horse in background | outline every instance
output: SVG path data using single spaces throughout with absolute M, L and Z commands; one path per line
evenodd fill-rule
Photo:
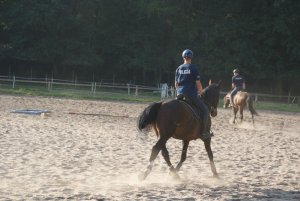
M 240 91 L 234 96 L 233 101 L 233 110 L 234 116 L 233 123 L 237 122 L 236 121 L 236 115 L 239 110 L 241 123 L 243 120 L 243 111 L 246 105 L 247 105 L 250 112 L 252 116 L 252 121 L 254 124 L 254 115 L 258 115 L 258 114 L 253 107 L 253 100 L 251 96 L 248 92 Z M 225 108 L 230 107 L 230 93 L 232 92 L 228 92 L 224 98 L 224 103 L 223 107 Z
M 147 167 L 146 171 L 139 175 L 139 180 L 144 180 L 150 173 L 154 164 L 154 161 L 161 150 L 161 152 L 163 157 L 169 167 L 171 174 L 175 177 L 179 177 L 177 173 L 186 159 L 189 141 L 198 139 L 200 138 L 204 143 L 206 151 L 208 155 L 211 167 L 214 177 L 219 177 L 213 160 L 213 154 L 211 148 L 211 137 L 203 139 L 201 134 L 202 122 L 201 117 L 197 115 L 192 107 L 184 101 L 173 99 L 171 100 L 167 100 L 154 103 L 145 108 L 138 119 L 138 129 L 141 131 L 149 131 L 152 127 L 159 138 L 157 142 L 153 147 L 151 152 L 149 164 Z M 204 89 L 201 95 L 210 112 L 211 117 L 215 117 L 217 114 L 217 108 L 219 100 L 220 87 L 221 80 L 218 84 L 214 83 Z M 169 153 L 166 147 L 166 142 L 172 137 L 183 141 L 183 146 L 180 162 L 174 168 L 170 160 Z

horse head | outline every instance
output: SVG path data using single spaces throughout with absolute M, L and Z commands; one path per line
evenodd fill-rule
M 217 109 L 219 101 L 220 92 L 221 84 L 221 80 L 217 83 L 211 83 L 210 81 L 209 86 L 208 86 L 204 89 L 201 95 L 206 105 L 207 105 L 210 112 L 210 115 L 213 117 L 217 116 Z

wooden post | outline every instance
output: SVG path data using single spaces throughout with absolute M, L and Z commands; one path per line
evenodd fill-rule
M 96 82 L 93 82 L 92 84 L 91 91 L 93 95 L 94 96 L 95 96 L 96 90 Z
M 48 82 L 47 75 L 46 73 L 45 80 L 46 87 L 47 89 Z
M 52 91 L 53 81 L 53 76 L 51 82 L 50 87 L 51 92 Z
M 172 85 L 170 89 L 171 93 L 171 97 L 174 98 L 175 98 L 175 89 Z
M 15 76 L 13 76 L 13 90 L 15 87 Z
M 138 86 L 136 85 L 135 95 L 137 98 L 138 94 Z
M 130 95 L 130 84 L 127 83 L 128 95 Z
M 91 86 L 91 93 L 93 93 L 94 89 L 94 83 L 92 81 Z

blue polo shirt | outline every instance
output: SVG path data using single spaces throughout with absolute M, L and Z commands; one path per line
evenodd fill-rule
M 177 93 L 177 95 L 184 94 L 190 97 L 195 98 L 197 97 L 196 80 L 200 80 L 200 76 L 197 69 L 196 69 L 195 65 L 191 64 L 182 64 L 176 69 L 175 78 L 175 79 L 178 84 L 178 88 L 176 89 Z
M 232 77 L 232 83 L 235 84 L 236 87 L 243 87 L 244 79 L 241 75 L 238 74 Z

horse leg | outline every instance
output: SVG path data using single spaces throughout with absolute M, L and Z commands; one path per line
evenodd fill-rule
M 180 178 L 178 174 L 177 175 L 177 171 L 173 166 L 170 160 L 169 153 L 166 147 L 166 144 L 164 144 L 162 148 L 162 155 L 166 162 L 169 167 L 170 173 L 170 174 L 173 178 L 178 179 Z
M 217 178 L 219 177 L 217 172 L 216 169 L 213 159 L 213 154 L 211 148 L 211 140 L 210 138 L 205 140 L 204 139 L 205 148 L 209 158 L 210 162 L 211 169 L 213 173 L 213 175 L 216 179 Z
M 235 125 L 236 116 L 238 109 L 233 106 L 233 110 L 234 116 L 233 122 Z
M 243 121 L 243 107 L 241 105 L 239 109 L 240 115 L 241 124 Z
M 183 141 L 183 145 L 181 157 L 180 161 L 177 165 L 176 167 L 176 171 L 179 171 L 183 163 L 186 159 L 187 154 L 187 150 L 189 143 L 189 141 Z
M 152 151 L 150 156 L 149 165 L 147 166 L 147 170 L 143 173 L 139 175 L 139 180 L 144 180 L 150 173 L 154 164 L 154 161 L 162 148 L 165 147 L 166 141 L 167 140 L 165 140 L 161 138 L 160 138 L 157 143 L 153 146 Z

